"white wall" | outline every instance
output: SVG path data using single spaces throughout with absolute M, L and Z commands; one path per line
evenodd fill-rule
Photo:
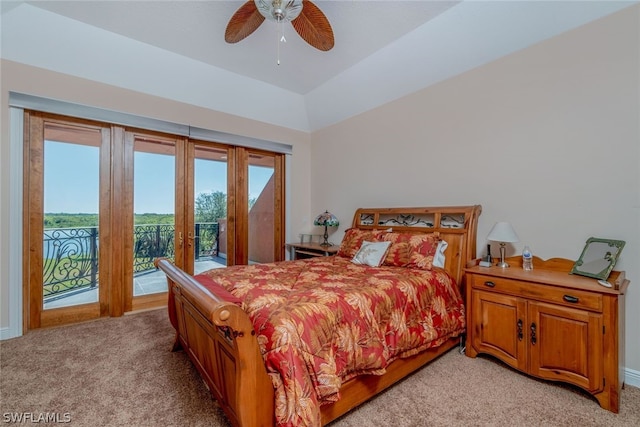
M 331 240 L 339 242 L 357 207 L 482 204 L 478 235 L 478 251 L 484 250 L 489 229 L 497 221 L 511 221 L 521 240 L 511 248 L 510 256 L 518 253 L 526 243 L 538 257 L 578 258 L 589 236 L 626 240 L 617 268 L 625 270 L 631 282 L 626 304 L 626 366 L 640 374 L 640 336 L 637 332 L 640 316 L 640 230 L 640 39 L 639 35 L 640 7 L 634 7 L 544 42 L 361 115 L 312 134 L 312 212 L 328 208 L 343 222 Z
M 0 64 L 1 69 L 0 152 L 0 336 L 5 337 L 16 325 L 10 325 L 10 312 L 18 307 L 10 307 L 9 289 L 21 293 L 22 283 L 9 283 L 9 268 L 22 268 L 9 263 L 9 251 L 17 249 L 9 247 L 8 240 L 10 226 L 9 215 L 11 207 L 10 201 L 9 173 L 10 169 L 8 93 L 11 91 L 55 99 L 183 124 L 230 133 L 289 144 L 293 146 L 293 153 L 287 163 L 287 221 L 294 224 L 308 223 L 310 176 L 310 137 L 308 133 L 279 127 L 202 108 L 53 72 L 4 60 Z M 289 241 L 298 235 L 287 235 Z M 288 225 L 287 230 L 294 228 Z

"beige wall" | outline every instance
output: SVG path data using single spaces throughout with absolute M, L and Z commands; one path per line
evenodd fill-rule
M 541 258 L 561 257 L 577 259 L 588 236 L 626 240 L 618 268 L 626 270 L 631 286 L 627 296 L 626 367 L 640 372 L 640 336 L 637 331 L 640 320 L 640 249 L 640 109 L 639 24 L 640 8 L 635 7 L 544 42 L 321 131 L 312 134 L 312 209 L 315 213 L 327 208 L 343 222 L 332 240 L 339 241 L 356 207 L 378 206 L 482 204 L 478 235 L 478 249 L 484 250 L 489 229 L 497 221 L 511 221 L 521 240 L 511 248 L 510 255 L 518 254 L 526 243 Z
M 1 61 L 1 102 L 0 121 L 1 125 L 0 168 L 0 330 L 9 326 L 9 248 L 8 243 L 9 225 L 9 130 L 8 93 L 11 91 L 56 99 L 183 124 L 235 134 L 279 142 L 292 145 L 293 153 L 287 164 L 288 187 L 287 192 L 288 203 L 287 214 L 287 221 L 294 224 L 303 224 L 309 215 L 310 157 L 309 134 L 246 119 L 197 107 L 44 70 L 8 61 Z M 21 287 L 14 284 L 12 290 Z M 298 235 L 293 234 L 288 240 Z

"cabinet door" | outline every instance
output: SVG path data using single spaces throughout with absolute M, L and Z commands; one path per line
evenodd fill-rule
M 603 342 L 602 315 L 598 313 L 541 303 L 529 302 L 529 323 L 528 327 L 530 347 L 530 374 L 546 379 L 566 381 L 591 391 L 601 390 L 603 386 L 603 362 L 602 358 Z
M 476 351 L 493 355 L 516 369 L 525 370 L 527 365 L 525 330 L 526 326 L 526 301 L 516 297 L 474 290 L 472 294 L 472 312 L 474 329 L 471 333 L 472 344 Z

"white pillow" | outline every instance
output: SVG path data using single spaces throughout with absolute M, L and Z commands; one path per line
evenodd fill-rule
M 444 268 L 445 260 L 445 255 L 444 253 L 447 247 L 448 247 L 448 243 L 444 240 L 440 240 L 438 244 L 436 252 L 433 259 L 433 266 L 438 267 Z
M 366 265 L 374 267 L 379 267 L 382 263 L 391 244 L 391 241 L 379 242 L 372 242 L 364 241 L 352 260 L 353 263 L 362 265 Z

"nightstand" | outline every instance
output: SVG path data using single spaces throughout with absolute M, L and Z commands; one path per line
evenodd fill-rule
M 327 256 L 335 255 L 339 249 L 338 245 L 325 246 L 315 243 L 290 243 L 286 245 L 290 252 L 290 256 L 291 260 L 310 258 L 310 257 Z
M 619 394 L 624 383 L 624 377 L 619 376 L 624 366 L 625 293 L 629 283 L 622 271 L 613 271 L 608 280 L 614 287 L 608 288 L 598 284 L 596 279 L 568 274 L 575 261 L 557 258 L 545 261 L 535 257 L 533 271 L 523 271 L 521 257 L 508 258 L 509 268 L 475 266 L 465 269 L 467 330 L 466 353 L 470 358 L 482 353 L 494 356 L 513 368 L 542 379 L 566 382 L 582 388 L 594 396 L 603 408 L 617 413 L 619 408 Z

